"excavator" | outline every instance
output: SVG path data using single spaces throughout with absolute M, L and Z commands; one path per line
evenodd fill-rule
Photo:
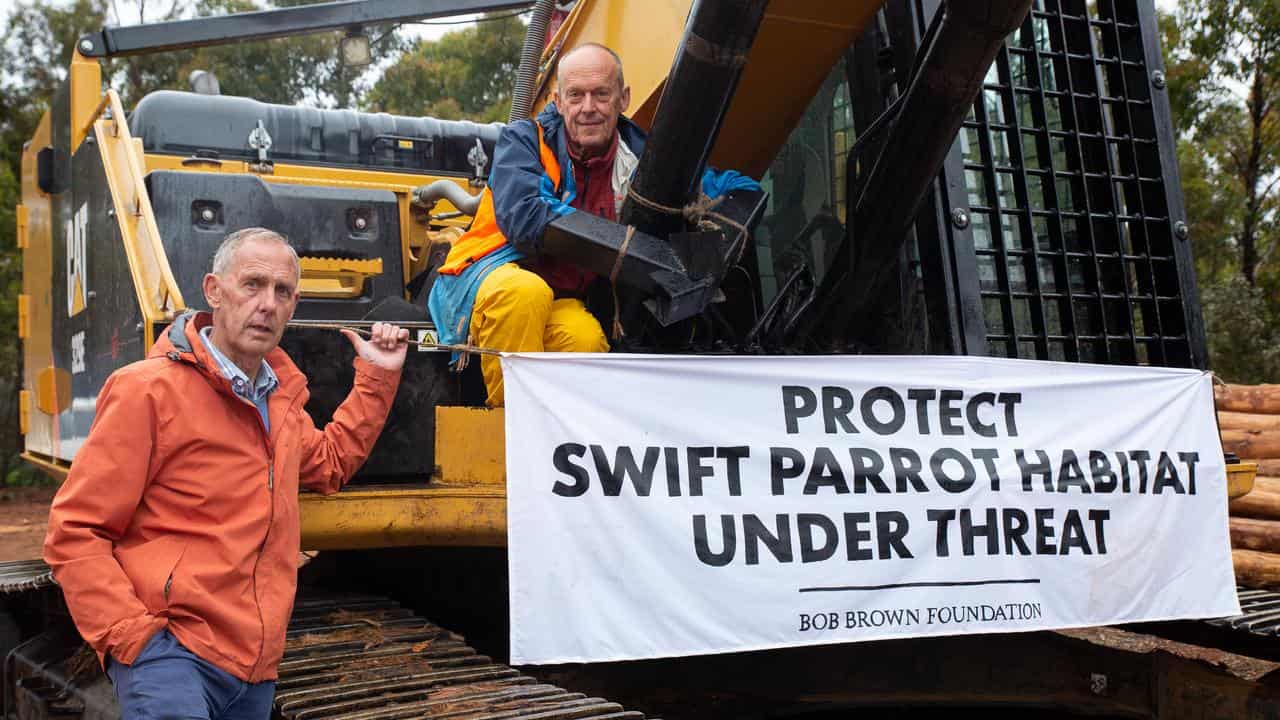
M 459 373 L 439 347 L 424 303 L 436 266 L 475 213 L 502 125 L 286 106 L 217 94 L 216 83 L 149 93 L 129 109 L 103 81 L 102 60 L 306 33 L 342 31 L 357 44 L 363 28 L 486 11 L 529 10 L 528 35 L 513 90 L 512 122 L 548 103 L 558 56 L 582 42 L 600 42 L 620 54 L 633 95 L 632 118 L 650 134 L 633 186 L 650 204 L 624 206 L 619 224 L 577 212 L 549 226 L 543 250 L 608 276 L 622 257 L 616 295 L 606 290 L 588 306 L 626 328 L 614 352 L 725 354 L 869 353 L 986 355 L 1062 361 L 1205 368 L 1208 363 L 1153 0 L 353 0 L 100 30 L 79 38 L 68 76 L 23 150 L 18 230 L 24 270 L 19 329 L 25 360 L 20 419 L 27 460 L 55 478 L 65 477 L 93 421 L 96 396 L 110 372 L 139 359 L 178 313 L 203 306 L 199 283 L 221 238 L 240 227 L 268 226 L 291 238 L 300 256 L 302 298 L 282 344 L 310 380 L 309 414 L 323 425 L 352 384 L 351 347 L 327 325 L 361 327 L 386 318 L 411 328 L 416 340 L 386 429 L 359 475 L 340 494 L 301 496 L 303 566 L 274 708 L 279 718 L 636 718 L 1047 717 L 1276 717 L 1280 698 L 1268 676 L 1280 660 L 1280 595 L 1253 593 L 1241 618 L 1056 632 L 898 640 L 639 662 L 513 668 L 506 664 L 506 482 L 502 411 L 487 408 L 475 364 Z M 77 634 L 46 565 L 34 559 L 0 565 L 0 644 L 5 718 L 118 718 L 109 683 Z M 760 178 L 762 189 L 734 191 L 706 218 L 661 209 L 696 207 L 698 180 L 708 164 Z

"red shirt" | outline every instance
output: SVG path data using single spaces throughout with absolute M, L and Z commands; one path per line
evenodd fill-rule
M 577 195 L 569 205 L 574 208 L 616 222 L 615 199 L 612 187 L 613 167 L 620 136 L 615 131 L 610 148 L 602 155 L 582 160 L 570 150 Z M 552 289 L 557 297 L 582 297 L 597 275 L 566 261 L 547 256 L 543 256 L 527 264 L 527 268 L 542 277 Z

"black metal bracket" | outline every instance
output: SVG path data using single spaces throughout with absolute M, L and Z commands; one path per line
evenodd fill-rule
M 646 306 L 662 326 L 668 326 L 702 312 L 717 296 L 721 280 L 747 240 L 731 227 L 721 231 L 674 232 L 666 241 L 637 230 L 627 243 L 628 227 L 584 212 L 575 212 L 557 219 L 548 225 L 542 236 L 542 253 L 566 260 L 605 277 L 612 277 L 616 271 L 616 282 L 636 290 L 646 298 Z M 717 206 L 716 211 L 750 230 L 762 215 L 767 195 L 757 191 L 737 191 L 731 193 Z M 618 254 L 626 246 L 621 262 Z
M 626 241 L 627 227 L 584 212 L 576 212 L 554 220 L 546 229 L 542 237 L 542 251 L 548 255 L 568 260 L 581 267 L 609 278 L 617 265 L 616 282 L 635 289 L 654 301 L 650 308 L 659 323 L 666 326 L 697 314 L 713 300 L 717 287 L 718 267 L 701 277 L 693 277 L 673 246 L 666 241 L 641 232 L 635 232 L 627 244 L 624 256 L 619 263 L 619 253 Z M 718 237 L 717 245 L 723 246 L 725 242 Z
M 110 28 L 82 35 L 77 44 L 78 52 L 87 57 L 117 57 L 314 33 L 368 25 L 404 22 L 463 14 L 529 7 L 533 0 L 348 0 L 343 1 L 219 16 Z

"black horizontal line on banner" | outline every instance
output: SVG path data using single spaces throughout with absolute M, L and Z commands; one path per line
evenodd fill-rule
M 944 581 L 899 583 L 876 585 L 819 587 L 798 588 L 800 593 L 815 592 L 832 592 L 865 591 L 900 588 L 923 587 L 943 587 L 1011 584 L 1041 584 L 1041 578 L 1021 578 L 1019 579 L 1003 579 L 964 581 Z

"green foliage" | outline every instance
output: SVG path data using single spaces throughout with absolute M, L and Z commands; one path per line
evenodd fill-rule
M 482 122 L 505 121 L 510 111 L 510 94 L 525 34 L 525 25 L 518 17 L 503 14 L 489 16 L 477 25 L 449 33 L 434 41 L 422 41 L 389 67 L 365 97 L 364 106 L 369 110 L 408 115 L 425 115 L 443 119 L 469 119 Z
M 1208 334 L 1211 369 L 1230 382 L 1249 384 L 1273 382 L 1280 376 L 1280 320 L 1275 303 L 1268 300 L 1267 294 L 1274 296 L 1275 289 L 1251 286 L 1240 275 L 1201 287 L 1201 293 Z
M 187 89 L 191 72 L 198 70 L 211 71 L 219 78 L 222 94 L 249 97 L 265 102 L 288 104 L 302 103 L 316 107 L 353 106 L 359 101 L 362 69 L 344 68 L 339 61 L 338 46 L 341 32 L 319 34 L 250 42 L 118 59 L 107 64 L 104 74 L 119 91 L 126 106 L 130 106 L 146 94 L 157 89 Z M 254 0 L 201 0 L 183 9 L 176 3 L 163 15 L 137 18 L 138 23 L 185 18 L 192 15 L 201 17 L 307 4 L 321 0 L 280 0 L 261 2 Z M 383 53 L 401 50 L 402 42 L 392 27 L 372 26 L 365 30 L 372 37 L 383 37 L 378 49 Z
M 55 3 L 48 0 L 36 0 L 15 7 L 3 26 L 0 44 L 0 159 L 17 176 L 22 144 L 30 135 L 47 106 L 47 100 L 65 77 L 76 41 L 84 31 L 104 25 L 106 0 L 75 0 L 69 3 Z M 0 230 L 0 248 L 12 248 L 13 226 L 5 223 Z
M 1178 154 L 1184 195 L 1204 309 L 1213 369 L 1232 382 L 1280 382 L 1280 366 L 1275 355 L 1280 333 L 1280 267 L 1275 256 L 1280 242 L 1280 127 L 1276 114 L 1280 96 L 1280 0 L 1189 0 L 1180 4 L 1176 14 L 1160 17 L 1168 80 L 1168 94 L 1179 139 Z
M 4 486 L 9 488 L 18 487 L 53 487 L 59 483 L 48 475 L 23 461 L 16 455 L 10 458 L 7 466 L 11 468 L 4 476 Z
M 1167 92 L 1173 109 L 1173 121 L 1176 133 L 1183 135 L 1190 131 L 1197 117 L 1206 110 L 1209 104 L 1205 91 L 1210 79 L 1210 62 L 1205 58 L 1192 53 L 1189 47 L 1190 39 L 1176 16 L 1162 13 L 1157 17 L 1166 59 Z
M 1229 192 L 1222 183 L 1230 180 L 1217 177 L 1210 165 L 1206 156 L 1194 142 L 1181 139 L 1178 143 L 1178 154 L 1186 211 L 1193 241 L 1192 245 L 1198 279 L 1201 284 L 1220 282 L 1239 274 L 1236 248 L 1234 243 L 1235 221 L 1239 211 L 1239 192 Z

